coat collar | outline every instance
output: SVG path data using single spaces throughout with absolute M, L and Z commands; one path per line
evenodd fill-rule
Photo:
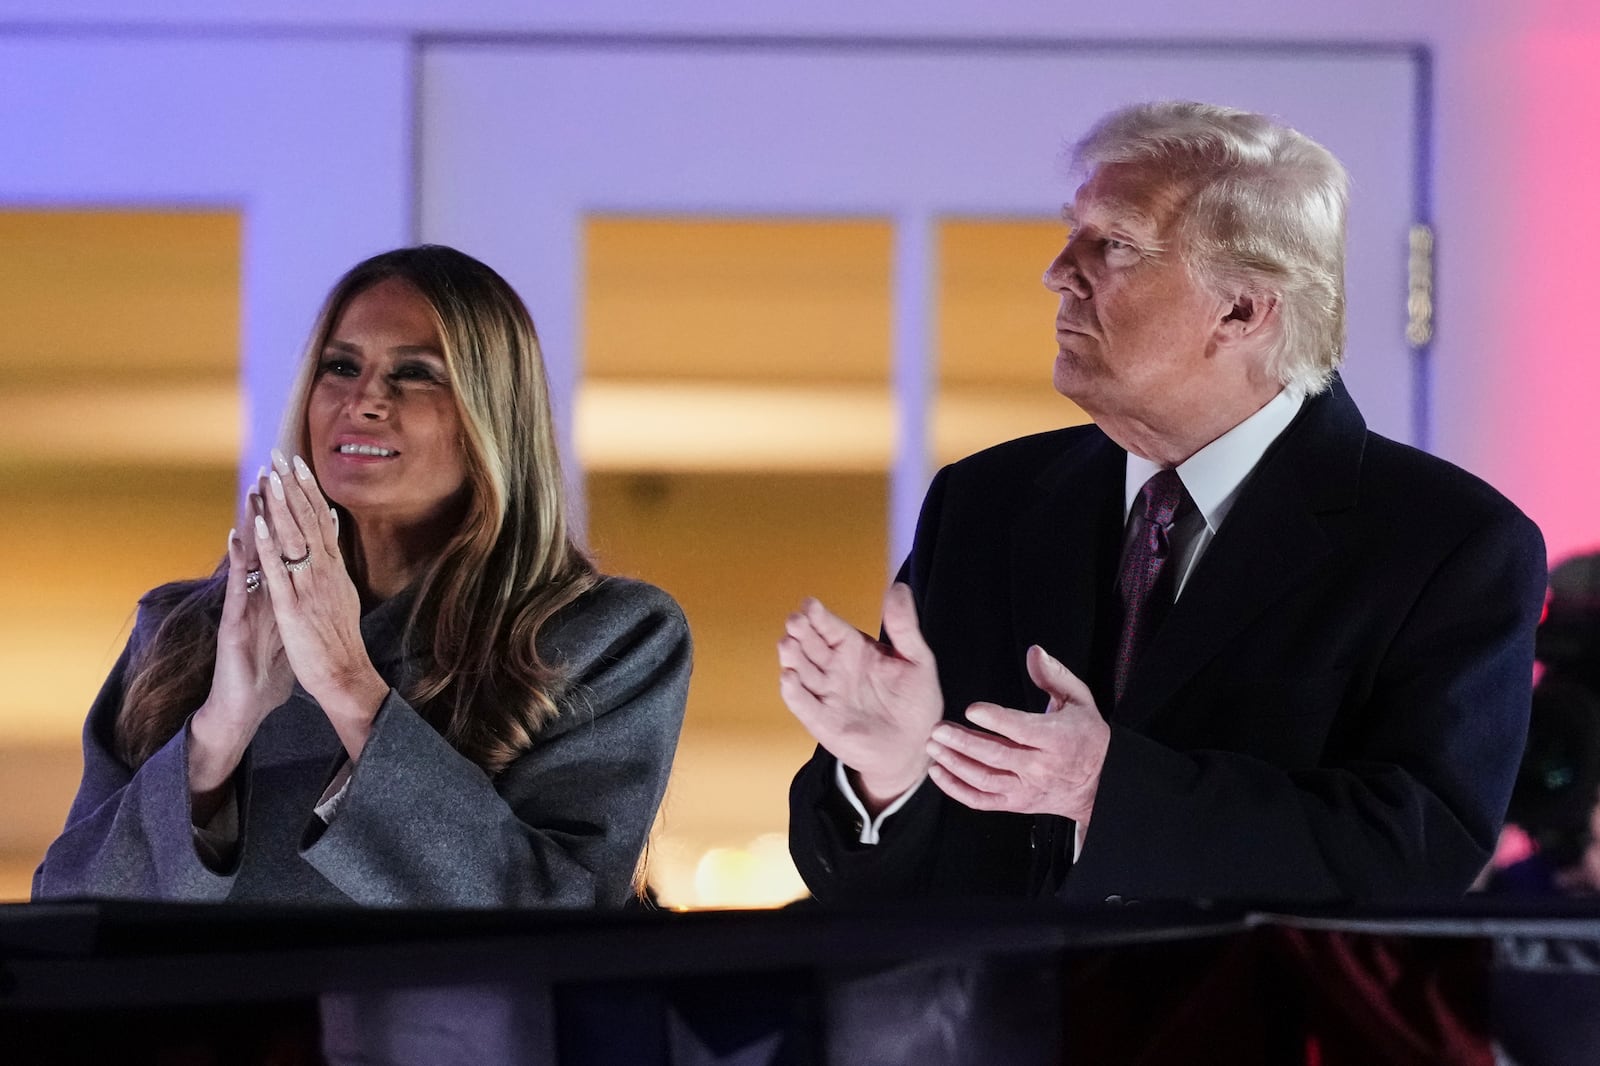
M 387 679 L 393 680 L 391 671 L 406 658 L 405 633 L 415 599 L 416 590 L 413 586 L 370 608 L 360 619 L 360 628 L 364 643 L 375 668 Z

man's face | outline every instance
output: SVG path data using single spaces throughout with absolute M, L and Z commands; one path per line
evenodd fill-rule
M 1057 354 L 1053 376 L 1055 388 L 1098 420 L 1131 420 L 1149 426 L 1160 426 L 1175 411 L 1204 401 L 1207 381 L 1214 375 L 1214 343 L 1220 324 L 1230 313 L 1231 303 L 1202 289 L 1189 275 L 1178 230 L 1178 195 L 1171 185 L 1131 164 L 1109 164 L 1096 169 L 1063 214 L 1071 229 L 1069 242 L 1044 273 L 1044 285 L 1061 296 L 1056 323 Z

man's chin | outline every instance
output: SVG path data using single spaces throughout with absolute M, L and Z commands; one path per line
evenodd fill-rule
M 1057 355 L 1054 365 L 1052 381 L 1055 391 L 1081 405 L 1081 397 L 1087 390 L 1091 377 L 1087 371 L 1082 357 L 1063 351 Z

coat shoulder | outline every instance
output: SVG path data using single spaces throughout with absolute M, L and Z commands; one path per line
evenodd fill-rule
M 981 477 L 1001 469 L 1028 468 L 1042 468 L 1062 457 L 1084 448 L 1096 447 L 1108 443 L 1104 433 L 1092 424 L 1084 424 L 1015 438 L 989 447 L 951 463 L 947 469 Z
M 1003 442 L 958 460 L 940 471 L 939 479 L 963 496 L 979 498 L 1010 494 L 1018 489 L 1032 490 L 1042 479 L 1048 481 L 1062 472 L 1076 468 L 1096 458 L 1120 458 L 1122 452 L 1095 426 L 1091 424 L 1033 434 Z
M 570 639 L 604 641 L 615 635 L 633 630 L 642 626 L 687 632 L 687 624 L 681 607 L 671 595 L 659 587 L 637 579 L 603 575 L 597 583 L 560 612 L 558 630 Z
M 560 663 L 574 687 L 606 705 L 618 702 L 642 687 L 662 683 L 675 690 L 686 684 L 692 660 L 692 642 L 683 610 L 671 595 L 650 583 L 608 575 L 560 611 L 540 638 L 541 650 Z
M 1542 538 L 1536 525 L 1509 499 L 1483 479 L 1446 460 L 1408 445 L 1368 432 L 1363 463 L 1363 495 L 1393 496 L 1394 506 L 1403 513 L 1426 513 L 1430 519 L 1455 524 L 1470 530 L 1484 524 L 1502 525 L 1522 539 L 1538 542 L 1542 551 Z

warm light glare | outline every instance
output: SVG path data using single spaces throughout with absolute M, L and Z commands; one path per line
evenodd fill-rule
M 241 407 L 237 385 L 231 381 L 212 384 L 152 386 L 132 384 L 117 388 L 85 386 L 68 390 L 33 387 L 9 390 L 6 417 L 0 420 L 0 454 L 10 467 L 32 463 L 65 463 L 77 466 L 94 465 L 161 464 L 232 467 L 239 453 L 241 437 Z
M 641 383 L 600 380 L 583 383 L 578 394 L 575 437 L 580 461 L 587 471 L 871 471 L 884 469 L 891 462 L 895 432 L 895 415 L 890 394 L 882 387 L 840 385 L 772 387 L 672 382 Z
M 661 851 L 681 854 L 678 863 L 661 863 L 653 880 L 661 904 L 676 909 L 743 908 L 768 908 L 782 906 L 806 895 L 806 888 L 788 855 L 786 834 L 772 831 L 740 845 L 717 845 L 700 852 L 691 865 L 682 861 L 681 847 L 665 837 L 657 844 Z

